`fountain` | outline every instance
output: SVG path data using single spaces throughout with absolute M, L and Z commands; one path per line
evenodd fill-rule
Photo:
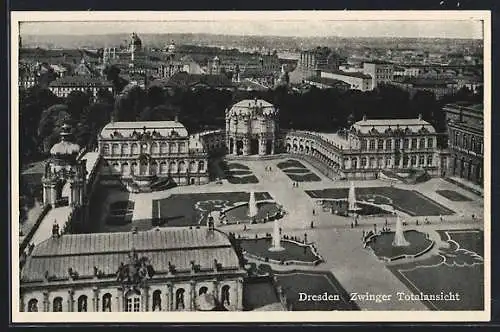
M 398 247 L 404 246 L 408 246 L 410 243 L 405 239 L 403 229 L 401 218 L 400 218 L 399 214 L 397 215 L 396 228 L 394 238 L 392 245 Z
M 254 217 L 256 216 L 258 212 L 258 208 L 256 202 L 255 196 L 255 192 L 253 191 L 251 191 L 248 205 L 248 217 Z
M 267 250 L 272 251 L 281 251 L 285 249 L 281 246 L 281 238 L 279 230 L 279 224 L 277 218 L 274 222 L 274 225 L 272 237 L 272 246 Z
M 350 188 L 348 194 L 348 200 L 347 198 L 348 204 L 348 211 L 352 213 L 353 214 L 357 214 L 355 213 L 361 209 L 356 205 L 356 199 L 354 183 L 351 180 Z

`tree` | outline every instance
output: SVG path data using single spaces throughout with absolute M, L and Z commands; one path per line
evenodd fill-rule
M 115 121 L 135 121 L 139 116 L 143 109 L 147 106 L 146 102 L 147 102 L 146 94 L 142 88 L 138 86 L 127 86 L 123 91 L 121 95 L 116 98 L 115 107 L 115 111 L 113 116 Z
M 72 119 L 76 121 L 80 121 L 82 117 L 86 112 L 86 108 L 90 105 L 91 96 L 89 93 L 75 90 L 68 95 L 66 99 L 66 105 L 68 106 L 67 111 L 70 115 Z
M 61 126 L 66 122 L 70 121 L 71 117 L 68 112 L 68 106 L 63 104 L 57 104 L 50 107 L 43 111 L 38 127 L 38 135 L 40 139 L 40 143 L 41 145 L 40 150 L 45 153 L 49 152 L 52 145 L 58 141 L 59 137 L 59 131 Z

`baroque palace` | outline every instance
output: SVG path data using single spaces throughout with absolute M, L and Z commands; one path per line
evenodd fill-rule
M 279 130 L 277 123 L 278 110 L 265 100 L 242 100 L 226 111 L 226 128 L 191 134 L 177 121 L 111 122 L 103 128 L 98 138 L 98 149 L 89 153 L 71 141 L 71 127 L 64 125 L 61 131 L 61 142 L 54 144 L 44 178 L 44 205 L 50 209 L 70 214 L 66 219 L 59 218 L 51 230 L 38 231 L 24 251 L 21 273 L 21 311 L 144 311 L 207 310 L 242 310 L 245 271 L 228 237 L 215 229 L 212 222 L 197 228 L 183 227 L 154 228 L 144 231 L 74 234 L 61 229 L 65 220 L 83 225 L 88 221 L 96 184 L 128 183 L 127 189 L 151 191 L 159 181 L 168 181 L 176 185 L 201 185 L 209 182 L 209 160 L 211 156 L 229 154 L 234 158 L 259 158 L 275 154 L 287 154 L 309 161 L 328 177 L 340 179 L 385 177 L 389 172 L 400 173 L 415 170 L 437 177 L 448 169 L 472 179 L 482 177 L 481 165 L 482 139 L 468 117 L 477 118 L 472 110 L 450 107 L 450 138 L 456 164 L 448 164 L 449 151 L 437 148 L 437 133 L 431 124 L 420 118 L 378 120 L 363 118 L 347 129 L 332 133 Z M 79 208 L 87 213 L 73 214 Z
M 34 312 L 114 312 L 208 310 L 242 310 L 243 278 L 245 271 L 241 269 L 238 258 L 227 237 L 211 227 L 201 229 L 171 228 L 154 229 L 149 231 L 121 233 L 79 234 L 60 235 L 56 228 L 51 237 L 36 247 L 28 258 L 21 273 L 21 311 Z

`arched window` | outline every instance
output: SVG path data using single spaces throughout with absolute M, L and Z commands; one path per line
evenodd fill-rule
M 121 172 L 121 168 L 119 164 L 117 163 L 113 163 L 113 173 L 119 173 Z
M 120 154 L 120 148 L 118 144 L 112 144 L 112 149 L 111 147 L 112 152 L 112 156 L 113 155 L 115 156 Z
M 122 175 L 130 175 L 130 168 L 128 163 L 126 162 L 124 163 L 123 163 L 121 167 L 121 171 Z
M 222 287 L 221 294 L 221 303 L 225 306 L 230 304 L 230 294 L 229 289 L 230 291 L 230 286 L 226 285 Z
M 152 310 L 155 311 L 161 311 L 161 291 L 159 290 L 157 290 L 153 292 L 153 303 Z
M 159 152 L 159 146 L 157 142 L 154 142 L 152 145 L 152 154 L 158 154 Z
M 28 312 L 38 312 L 38 300 L 36 299 L 30 299 L 28 303 Z
M 204 286 L 200 288 L 199 291 L 199 295 L 202 295 L 207 293 L 208 292 L 208 288 Z
M 133 143 L 131 146 L 131 153 L 132 155 L 136 155 L 139 154 L 139 148 L 137 143 Z
M 110 151 L 109 149 L 109 145 L 108 144 L 104 144 L 102 147 L 102 154 L 105 155 L 109 155 Z
M 167 164 L 165 161 L 162 161 L 160 164 L 160 172 L 161 174 L 165 174 L 168 173 L 168 169 Z
M 204 172 L 205 170 L 205 165 L 204 161 L 200 161 L 198 164 L 198 172 Z
M 425 139 L 423 138 L 422 137 L 419 141 L 419 147 L 417 148 L 421 149 L 424 149 L 425 147 Z
M 62 305 L 63 299 L 60 297 L 55 297 L 53 301 L 53 312 L 62 312 L 63 310 Z
M 197 172 L 196 162 L 195 161 L 191 161 L 189 165 L 189 170 L 192 174 L 193 173 Z
M 171 173 L 177 173 L 177 166 L 175 162 L 173 160 L 170 164 L 170 167 L 169 168 Z
M 151 162 L 150 167 L 150 174 L 152 175 L 156 175 L 158 172 L 158 165 L 156 161 L 152 161 L 154 162 Z
M 176 295 L 175 308 L 177 310 L 183 310 L 185 307 L 184 300 L 184 296 L 185 290 L 182 288 L 181 288 L 176 291 Z
M 112 296 L 110 293 L 106 293 L 103 297 L 102 302 L 102 311 L 105 312 L 111 312 L 111 302 Z
M 186 166 L 184 161 L 180 161 L 182 162 L 179 162 L 179 172 L 181 173 L 185 173 L 186 171 Z
M 391 139 L 387 139 L 386 142 L 386 150 L 391 150 L 392 148 L 392 141 Z
M 176 143 L 170 143 L 169 146 L 169 152 L 172 153 L 177 153 L 177 147 Z
M 86 295 L 82 295 L 78 298 L 77 302 L 77 306 L 78 312 L 87 312 L 87 297 Z
M 160 145 L 160 152 L 161 154 L 165 154 L 168 153 L 168 145 L 164 142 L 163 141 Z
M 126 143 L 125 142 L 122 146 L 122 155 L 129 155 L 130 153 L 130 148 L 128 144 Z

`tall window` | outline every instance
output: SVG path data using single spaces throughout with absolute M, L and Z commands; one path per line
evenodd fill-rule
M 136 294 L 127 297 L 126 310 L 128 312 L 139 312 L 140 310 L 140 296 Z
M 117 144 L 112 144 L 112 155 L 120 155 L 120 146 Z
M 132 143 L 131 148 L 131 153 L 132 155 L 136 155 L 139 154 L 139 148 L 137 143 Z
M 386 150 L 391 150 L 392 148 L 392 141 L 391 139 L 387 139 L 386 142 Z
M 62 303 L 63 299 L 60 297 L 55 297 L 53 301 L 53 312 L 62 312 Z
M 365 166 L 366 168 L 367 161 L 366 157 L 362 157 L 360 163 L 361 165 L 360 166 L 364 168 Z
M 77 302 L 77 306 L 78 312 L 87 312 L 87 297 L 86 295 L 82 295 L 78 298 Z
M 404 139 L 403 147 L 404 149 L 408 149 L 409 145 L 409 139 L 405 138 L 407 139 Z
M 369 142 L 369 146 L 370 150 L 375 150 L 375 140 L 370 140 Z
M 38 312 L 38 300 L 36 299 L 30 299 L 28 303 L 28 312 Z
M 383 149 L 383 144 L 384 140 L 383 139 L 379 139 L 378 142 L 378 144 L 377 149 L 379 150 Z
M 395 139 L 395 149 L 398 150 L 400 149 L 400 141 L 401 143 L 400 139 Z
M 106 293 L 103 297 L 102 302 L 102 311 L 105 312 L 111 312 L 111 299 L 112 297 L 110 293 Z
M 422 138 L 419 140 L 419 149 L 424 149 L 425 147 L 425 140 L 426 139 Z
M 411 156 L 411 160 L 410 163 L 411 161 L 411 166 L 415 166 L 416 164 L 416 156 L 412 155 L 414 156 Z
M 432 148 L 434 147 L 434 143 L 433 138 L 428 138 L 427 143 L 427 148 Z
M 176 291 L 176 300 L 175 309 L 178 310 L 183 310 L 185 307 L 184 300 L 184 296 L 185 290 L 181 288 Z
M 454 140 L 453 145 L 457 146 L 458 145 L 459 135 L 457 131 L 454 131 Z
M 352 160 L 352 168 L 354 169 L 358 168 L 357 161 L 356 157 L 355 159 L 354 157 Z
M 109 155 L 110 151 L 109 149 L 109 145 L 108 144 L 104 144 L 102 147 L 102 151 L 103 155 Z
M 419 165 L 422 166 L 424 165 L 425 161 L 425 160 L 424 156 L 419 156 Z
M 366 150 L 367 148 L 367 143 L 366 139 L 362 139 L 361 142 L 361 150 Z
M 161 311 L 161 291 L 159 290 L 157 290 L 153 292 L 153 311 Z
M 229 293 L 230 287 L 227 285 L 226 285 L 222 287 L 221 294 L 221 303 L 224 305 L 229 305 L 230 303 L 230 291 Z
M 476 152 L 476 143 L 475 136 L 472 135 L 471 138 L 470 150 Z
M 413 138 L 411 142 L 412 149 L 417 149 L 417 139 L 415 138 Z
M 429 155 L 427 158 L 427 164 L 428 166 L 432 166 L 433 159 L 432 155 Z

